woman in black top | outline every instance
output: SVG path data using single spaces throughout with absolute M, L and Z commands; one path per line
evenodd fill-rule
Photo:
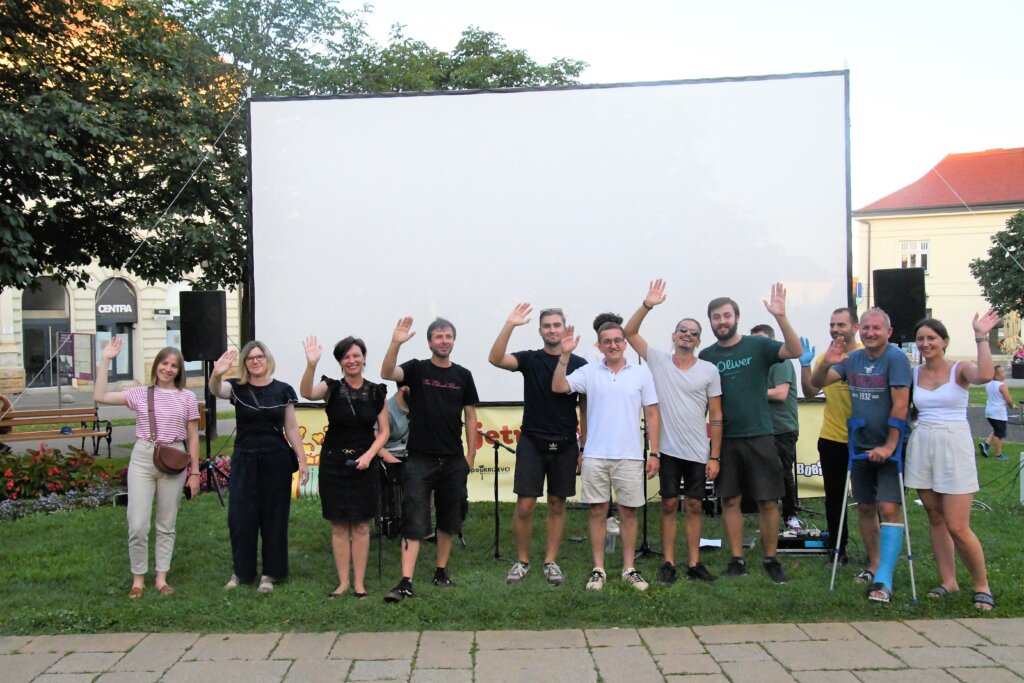
M 273 379 L 274 361 L 266 345 L 252 340 L 241 349 L 240 379 L 222 380 L 239 354 L 229 349 L 214 365 L 208 388 L 215 396 L 230 400 L 236 409 L 236 437 L 229 484 L 228 520 L 233 560 L 233 572 L 224 590 L 234 589 L 241 583 L 252 583 L 257 575 L 257 539 L 262 536 L 262 573 L 257 591 L 268 594 L 288 573 L 288 524 L 293 473 L 298 469 L 300 486 L 308 481 L 308 471 L 294 406 L 297 401 L 294 389 L 287 384 Z
M 315 386 L 312 379 L 323 350 L 314 336 L 304 341 L 307 365 L 300 384 L 300 394 L 307 400 L 326 400 L 328 427 L 321 450 L 318 482 L 323 517 L 332 523 L 332 546 L 339 580 L 337 588 L 327 595 L 334 597 L 348 592 L 350 562 L 354 579 L 354 594 L 358 599 L 367 597 L 364 581 L 370 542 L 369 521 L 376 516 L 380 479 L 378 459 L 389 434 L 385 386 L 363 379 L 366 349 L 363 340 L 349 336 L 334 347 L 334 355 L 344 373 L 341 382 L 324 376 Z

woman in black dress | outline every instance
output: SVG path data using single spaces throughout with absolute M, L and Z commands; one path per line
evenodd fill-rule
M 370 542 L 370 522 L 377 510 L 380 477 L 377 460 L 389 434 L 385 386 L 363 379 L 366 349 L 363 340 L 348 336 L 334 347 L 334 356 L 340 365 L 343 376 L 340 381 L 323 376 L 315 386 L 312 379 L 323 350 L 315 337 L 306 338 L 304 345 L 308 363 L 300 384 L 300 395 L 307 400 L 325 400 L 328 428 L 321 449 L 319 475 L 319 490 L 323 517 L 332 523 L 332 547 L 339 580 L 337 588 L 327 595 L 332 598 L 349 590 L 349 565 L 354 576 L 354 594 L 358 599 L 367 597 L 364 581 Z

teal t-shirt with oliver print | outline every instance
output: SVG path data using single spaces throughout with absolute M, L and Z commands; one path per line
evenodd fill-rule
M 758 336 L 743 336 L 737 344 L 730 347 L 722 347 L 716 344 L 699 352 L 699 358 L 716 365 L 721 378 L 723 419 L 723 438 L 747 438 L 774 434 L 767 394 L 769 369 L 776 363 L 780 362 L 779 350 L 782 346 L 781 342 Z

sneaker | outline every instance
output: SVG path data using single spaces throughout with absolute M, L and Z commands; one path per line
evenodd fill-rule
M 704 581 L 708 583 L 714 583 L 715 578 L 706 568 L 703 564 L 699 563 L 691 567 L 688 567 L 686 574 L 687 579 L 694 580 Z
M 604 586 L 606 579 L 606 574 L 604 570 L 600 568 L 594 568 L 586 584 L 586 589 L 593 591 L 600 591 Z
M 273 591 L 276 581 L 271 577 L 264 575 L 262 575 L 257 590 L 258 593 L 266 594 Z
M 663 585 L 670 585 L 676 582 L 677 578 L 677 571 L 675 566 L 669 562 L 665 562 L 658 571 L 657 576 L 657 581 Z
M 989 457 L 989 445 L 987 442 L 981 441 L 978 446 L 980 455 L 984 457 Z
M 439 567 L 435 569 L 435 573 L 433 581 L 433 585 L 440 588 L 452 588 L 454 585 L 449 576 L 446 568 L 441 568 Z
M 1004 454 L 999 454 L 1001 455 L 995 457 L 995 459 L 1003 461 L 1008 460 L 1008 456 Z
M 620 524 L 618 520 L 614 517 L 608 517 L 606 523 L 606 530 L 607 534 L 612 535 L 620 535 Z
M 543 565 L 543 573 L 548 583 L 555 586 L 561 586 L 565 581 L 565 577 L 559 566 L 553 562 L 548 562 Z
M 622 578 L 625 583 L 640 591 L 646 591 L 650 587 L 648 583 L 635 568 L 629 568 L 622 573 Z
M 785 572 L 780 562 L 776 558 L 772 558 L 769 560 L 765 560 L 763 564 L 765 570 L 768 574 L 773 582 L 777 584 L 784 584 L 789 581 L 789 577 Z
M 240 583 L 240 581 L 236 575 L 232 574 L 228 582 L 224 585 L 223 590 L 231 590 L 237 588 Z
M 741 558 L 735 558 L 731 559 L 722 575 L 724 577 L 738 577 L 746 574 L 747 572 L 745 561 Z
M 802 525 L 800 521 L 797 517 L 793 516 L 787 519 L 786 523 L 786 527 L 791 530 L 796 531 L 802 530 Z
M 385 602 L 399 602 L 407 598 L 414 597 L 412 579 L 403 577 L 395 587 L 389 592 L 384 597 Z
M 521 561 L 516 561 L 507 574 L 506 579 L 506 584 L 520 583 L 529 572 L 529 564 Z

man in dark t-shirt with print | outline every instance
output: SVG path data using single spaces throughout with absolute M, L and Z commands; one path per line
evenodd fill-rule
M 518 558 L 506 576 L 507 583 L 520 583 L 529 571 L 529 548 L 533 524 L 532 517 L 537 500 L 543 492 L 545 476 L 548 488 L 547 536 L 543 572 L 548 583 L 559 586 L 566 580 L 556 561 L 564 531 L 566 498 L 574 496 L 579 452 L 577 441 L 577 394 L 554 393 L 551 389 L 551 381 L 561 354 L 560 343 L 565 333 L 565 319 L 561 309 L 544 309 L 539 314 L 539 331 L 544 345 L 542 349 L 506 353 L 513 329 L 529 323 L 532 307 L 527 303 L 520 303 L 512 311 L 493 345 L 489 355 L 489 362 L 499 368 L 523 374 L 524 400 L 523 419 L 516 451 L 514 488 L 517 498 L 513 527 Z M 579 356 L 571 354 L 567 371 L 571 372 L 587 363 Z
M 450 361 L 456 333 L 453 323 L 441 318 L 435 320 L 426 328 L 431 357 L 426 360 L 411 360 L 396 366 L 399 347 L 413 337 L 411 317 L 405 317 L 398 322 L 382 364 L 381 376 L 409 388 L 409 430 L 407 446 L 408 456 L 404 466 L 404 485 L 402 509 L 402 579 L 384 598 L 389 602 L 397 602 L 413 595 L 413 577 L 420 544 L 430 533 L 430 498 L 433 493 L 437 516 L 437 560 L 433 584 L 445 588 L 453 586 L 446 569 L 454 538 L 461 531 L 463 502 L 467 497 L 467 477 L 475 458 L 476 443 L 473 434 L 477 420 L 475 407 L 478 396 L 471 371 Z M 465 426 L 465 451 L 462 440 L 463 417 Z
M 721 376 L 723 423 L 720 473 L 715 485 L 723 504 L 723 523 L 732 556 L 723 576 L 739 576 L 747 573 L 742 553 L 742 535 L 741 494 L 745 489 L 758 500 L 759 526 L 764 547 L 764 568 L 775 583 L 786 583 L 788 578 L 776 556 L 779 525 L 778 499 L 784 492 L 782 466 L 777 456 L 767 395 L 769 370 L 772 365 L 802 355 L 802 346 L 786 315 L 785 290 L 780 282 L 772 286 L 770 299 L 764 301 L 765 307 L 774 317 L 784 337 L 785 344 L 763 337 L 738 334 L 739 312 L 737 303 L 728 297 L 713 299 L 708 306 L 708 316 L 717 343 L 699 353 L 699 358 L 716 365 Z

